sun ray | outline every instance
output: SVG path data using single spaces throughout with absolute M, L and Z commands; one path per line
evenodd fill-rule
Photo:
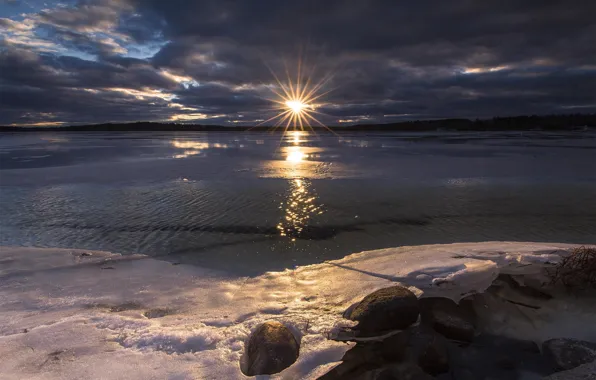
M 288 98 L 292 96 L 287 92 L 286 88 L 280 80 L 279 78 L 269 65 L 266 64 L 267 67 L 270 72 L 273 76 L 277 83 L 284 93 L 286 98 Z M 275 93 L 276 91 L 272 89 Z
M 309 99 L 317 94 L 318 91 L 324 86 L 333 78 L 333 74 L 327 74 L 324 78 L 315 85 L 303 98 L 305 99 Z

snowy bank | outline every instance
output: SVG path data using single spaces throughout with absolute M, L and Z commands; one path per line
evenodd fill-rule
M 327 339 L 341 326 L 350 325 L 342 317 L 343 311 L 372 291 L 398 283 L 406 285 L 420 297 L 439 296 L 458 300 L 466 295 L 485 291 L 500 274 L 509 274 L 529 282 L 544 283 L 544 268 L 557 262 L 574 246 L 566 244 L 488 242 L 392 248 L 353 254 L 343 259 L 279 272 L 270 272 L 254 278 L 240 278 L 212 270 L 186 265 L 177 265 L 140 255 L 124 256 L 104 252 L 6 247 L 0 247 L 0 370 L 3 379 L 244 379 L 239 366 L 246 338 L 254 327 L 266 320 L 277 320 L 289 325 L 300 341 L 300 356 L 293 366 L 270 378 L 291 379 L 315 379 L 335 365 L 352 345 Z M 539 309 L 524 310 L 516 304 L 494 300 L 487 304 L 486 328 L 496 332 L 539 341 L 560 336 L 596 340 L 596 302 L 563 298 Z

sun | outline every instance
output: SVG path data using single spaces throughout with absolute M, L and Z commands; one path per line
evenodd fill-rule
M 300 100 L 289 100 L 285 102 L 286 105 L 293 113 L 298 114 L 302 113 L 305 108 L 309 107 L 309 105 L 301 102 Z
M 303 62 L 299 59 L 296 78 L 292 78 L 286 69 L 287 80 L 283 82 L 280 79 L 271 68 L 269 68 L 275 80 L 277 85 L 270 86 L 271 91 L 275 94 L 275 99 L 269 99 L 274 105 L 273 110 L 278 113 L 270 118 L 261 122 L 258 126 L 270 122 L 274 122 L 274 129 L 281 126 L 287 131 L 291 126 L 295 130 L 308 128 L 312 128 L 314 124 L 321 126 L 328 129 L 315 115 L 323 114 L 316 109 L 321 106 L 320 99 L 331 91 L 323 91 L 324 86 L 331 80 L 331 74 L 324 76 L 319 82 L 314 82 L 313 77 L 313 71 L 307 72 L 303 69 Z

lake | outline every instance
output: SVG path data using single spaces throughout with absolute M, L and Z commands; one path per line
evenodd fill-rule
M 243 275 L 251 275 L 339 258 L 354 252 L 395 246 L 495 240 L 576 243 L 596 243 L 596 133 L 592 131 L 556 132 L 477 132 L 313 134 L 299 131 L 285 134 L 260 132 L 100 133 L 7 133 L 0 135 L 0 245 L 76 248 L 153 255 L 173 262 L 190 263 Z

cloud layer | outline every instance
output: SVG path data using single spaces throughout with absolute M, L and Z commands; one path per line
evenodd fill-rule
M 31 125 L 138 121 L 171 121 L 217 124 L 256 124 L 274 115 L 270 100 L 277 86 L 271 71 L 285 79 L 286 70 L 295 77 L 301 59 L 301 70 L 315 82 L 327 79 L 321 91 L 333 90 L 317 103 L 323 123 L 387 122 L 442 117 L 483 117 L 528 114 L 596 112 L 596 2 L 589 0 L 579 0 L 569 3 L 547 0 L 489 0 L 480 2 L 471 0 L 398 2 L 392 0 L 262 1 L 219 0 L 215 1 L 154 0 L 84 0 L 64 2 L 10 1 L 0 4 L 0 110 L 0 124 Z

